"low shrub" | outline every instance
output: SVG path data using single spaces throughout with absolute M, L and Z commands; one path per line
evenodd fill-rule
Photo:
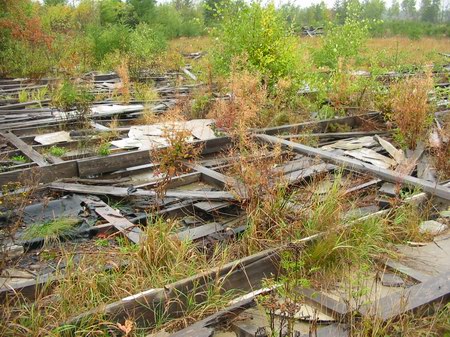
M 227 75 L 230 71 L 233 60 L 239 58 L 242 62 L 241 67 L 256 71 L 268 79 L 270 84 L 274 84 L 279 78 L 296 74 L 298 70 L 298 55 L 296 40 L 280 13 L 276 11 L 275 6 L 271 4 L 264 6 L 259 2 L 253 2 L 249 5 L 243 3 L 235 5 L 231 8 L 221 8 L 223 19 L 221 25 L 214 30 L 217 46 L 213 52 L 213 56 L 216 72 Z

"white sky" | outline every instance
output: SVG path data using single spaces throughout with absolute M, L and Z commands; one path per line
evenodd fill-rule
M 291 3 L 298 6 L 303 7 L 307 7 L 311 5 L 312 4 L 317 4 L 321 2 L 321 0 L 274 0 L 275 4 L 278 5 L 287 3 Z M 327 6 L 330 8 L 334 6 L 335 0 L 323 0 Z M 386 5 L 390 7 L 392 0 L 385 0 Z M 420 0 L 416 1 L 420 2 Z

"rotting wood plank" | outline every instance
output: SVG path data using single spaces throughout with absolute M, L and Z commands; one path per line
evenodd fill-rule
M 144 234 L 141 229 L 121 215 L 119 211 L 115 210 L 105 203 L 101 202 L 96 202 L 92 204 L 95 208 L 95 212 L 112 225 L 120 232 L 124 235 L 131 241 L 136 244 L 140 244 L 144 238 Z
M 324 138 L 343 139 L 355 137 L 360 137 L 374 135 L 389 134 L 394 131 L 353 131 L 351 132 L 340 132 L 332 133 L 334 132 L 326 133 L 309 133 L 297 134 L 283 135 L 277 136 L 282 139 L 301 138 L 313 138 L 315 137 L 320 139 Z
M 69 183 L 54 182 L 47 185 L 47 187 L 51 189 L 75 193 L 98 195 L 109 195 L 121 197 L 127 197 L 138 196 L 155 198 L 158 196 L 156 192 L 151 190 L 138 189 L 122 187 L 95 185 L 88 185 Z M 169 191 L 164 192 L 164 197 L 170 197 L 182 199 L 227 200 L 235 200 L 235 197 L 230 193 L 223 191 Z
M 221 188 L 231 187 L 234 192 L 238 194 L 241 199 L 246 199 L 248 194 L 245 186 L 232 177 L 227 176 L 209 168 L 196 164 L 185 162 L 184 165 L 193 170 L 201 173 L 204 181 L 210 184 L 213 184 Z
M 442 198 L 446 200 L 450 200 L 450 189 L 443 186 L 410 176 L 401 174 L 392 170 L 380 168 L 374 165 L 366 163 L 322 150 L 297 143 L 281 139 L 273 136 L 258 134 L 254 136 L 267 143 L 277 145 L 281 145 L 286 148 L 290 148 L 294 152 L 314 157 L 318 157 L 333 164 L 340 165 L 347 169 L 365 173 L 370 173 L 384 180 L 394 183 L 398 183 L 404 185 L 417 187 L 428 193 Z
M 47 103 L 50 102 L 50 99 L 44 99 L 46 100 L 37 101 L 39 100 L 34 101 L 30 101 L 21 103 L 10 104 L 8 105 L 0 106 L 0 110 L 8 110 L 12 109 L 21 108 L 31 105 L 39 105 L 43 103 Z M 23 111 L 26 112 L 26 110 Z
M 67 161 L 57 164 L 49 165 L 41 167 L 33 167 L 21 170 L 17 170 L 3 173 L 0 174 L 0 185 L 4 185 L 13 182 L 17 182 L 44 183 L 48 183 L 58 179 L 65 178 L 70 178 L 78 176 L 78 169 L 76 161 Z
M 43 156 L 32 148 L 33 147 L 27 144 L 22 140 L 14 134 L 10 132 L 6 132 L 4 133 L 0 133 L 0 136 L 4 137 L 5 139 L 13 145 L 31 160 L 41 167 L 43 166 L 47 166 L 48 164 Z
M 66 324 L 76 325 L 84 319 L 96 314 L 103 314 L 109 319 L 120 322 L 127 318 L 131 317 L 138 322 L 144 322 L 148 325 L 155 323 L 158 310 L 164 310 L 168 318 L 175 318 L 183 315 L 186 298 L 185 294 L 194 292 L 198 294 L 197 301 L 207 300 L 204 295 L 207 286 L 221 284 L 221 291 L 238 290 L 247 292 L 260 287 L 264 278 L 278 275 L 279 269 L 279 255 L 272 250 L 267 250 L 239 260 L 231 262 L 221 267 L 216 267 L 204 272 L 168 285 L 163 288 L 149 289 L 127 297 L 116 302 L 90 310 L 70 319 Z
M 198 202 L 192 205 L 195 207 L 195 208 L 207 213 L 212 212 L 214 212 L 227 207 L 231 206 L 232 204 L 228 202 L 223 202 L 219 201 L 215 202 L 211 201 L 207 200 L 209 201 L 204 201 Z
M 297 171 L 292 172 L 286 175 L 285 178 L 289 184 L 294 184 L 300 181 L 305 180 L 320 173 L 329 172 L 337 168 L 336 167 L 335 165 L 324 163 L 320 163 L 322 164 L 313 165 L 307 168 Z
M 352 187 L 348 189 L 344 192 L 345 196 L 347 194 L 353 193 L 373 186 L 376 186 L 382 182 L 382 180 L 380 179 L 373 179 L 365 183 Z
M 342 321 L 349 315 L 350 311 L 347 305 L 343 303 L 337 301 L 323 293 L 322 292 L 307 288 L 297 288 L 296 291 L 306 303 L 318 309 L 325 314 L 334 318 L 339 321 Z
M 112 155 L 105 157 L 101 157 L 85 159 L 80 159 L 78 162 L 80 177 L 86 177 L 103 173 L 116 171 L 127 168 L 151 163 L 155 161 L 152 157 L 152 153 L 148 150 L 143 150 L 139 151 L 133 151 Z M 198 141 L 192 142 L 193 145 L 202 147 L 202 154 L 217 152 L 224 148 L 230 144 L 230 137 L 221 137 L 206 140 L 204 141 Z
M 350 116 L 339 118 L 334 118 L 321 121 L 314 121 L 296 124 L 286 125 L 283 126 L 251 130 L 257 133 L 261 133 L 271 135 L 286 133 L 296 133 L 305 130 L 309 130 L 312 128 L 314 132 L 326 132 L 327 128 L 332 124 L 343 125 L 347 124 L 353 127 L 360 125 L 367 119 L 380 119 L 380 112 L 373 112 L 371 113 L 354 116 Z
M 179 175 L 172 177 L 165 187 L 168 189 L 173 188 L 174 188 L 186 185 L 200 181 L 202 175 L 198 172 L 194 172 L 192 173 L 188 173 Z M 160 180 L 156 180 L 158 181 L 154 181 L 144 182 L 140 184 L 135 185 L 136 188 L 141 188 L 145 187 L 145 188 L 158 186 L 161 182 Z
M 450 297 L 450 272 L 449 272 L 430 278 L 423 282 L 399 292 L 381 298 L 377 303 L 364 305 L 358 310 L 365 316 L 376 317 L 384 321 L 389 321 L 409 312 L 415 312 L 427 306 L 437 303 L 446 303 Z
M 385 263 L 386 267 L 392 270 L 397 271 L 403 274 L 416 281 L 420 282 L 424 282 L 428 280 L 431 276 L 424 274 L 423 273 L 405 265 L 400 262 L 392 260 L 393 259 L 388 259 Z
M 183 240 L 189 240 L 191 241 L 208 236 L 209 235 L 223 230 L 224 228 L 223 224 L 217 223 L 210 223 L 208 224 L 203 225 L 196 227 L 190 228 L 182 231 L 178 233 L 174 234 L 178 239 Z
M 316 333 L 313 333 L 313 336 L 318 337 L 349 337 L 350 335 L 350 329 L 347 325 L 343 324 L 339 324 L 335 323 L 336 324 L 331 324 L 324 327 L 319 328 Z
M 228 307 L 198 322 L 186 328 L 176 332 L 169 337 L 196 337 L 205 329 L 211 329 L 222 322 L 233 319 L 233 318 L 237 317 L 239 313 L 256 305 L 254 297 L 250 297 Z

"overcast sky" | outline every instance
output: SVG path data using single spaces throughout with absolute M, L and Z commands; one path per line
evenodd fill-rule
M 317 4 L 321 2 L 321 0 L 274 0 L 276 5 L 287 3 L 292 3 L 301 7 L 307 7 L 311 5 L 312 4 Z M 325 4 L 329 7 L 333 7 L 335 0 L 324 0 Z M 392 0 L 385 0 L 386 5 L 390 7 Z M 417 0 L 418 3 L 421 0 Z

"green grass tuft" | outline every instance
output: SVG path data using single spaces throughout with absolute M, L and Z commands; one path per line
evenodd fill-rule
M 57 238 L 59 235 L 72 229 L 82 221 L 76 218 L 69 218 L 60 218 L 41 224 L 35 224 L 27 228 L 22 238 L 29 240 L 31 239 L 42 238 L 46 239 L 50 238 Z

